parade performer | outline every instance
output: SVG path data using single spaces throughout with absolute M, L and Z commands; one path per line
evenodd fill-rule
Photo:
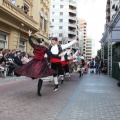
M 38 96 L 42 96 L 40 92 L 42 85 L 43 81 L 44 80 L 40 79 L 45 77 L 50 76 L 56 73 L 57 72 L 53 70 L 48 67 L 47 62 L 44 56 L 47 53 L 48 56 L 50 56 L 50 53 L 48 49 L 44 46 L 45 44 L 44 40 L 42 38 L 38 38 L 37 41 L 40 45 L 35 44 L 33 43 L 31 37 L 32 39 L 31 33 L 33 32 L 29 30 L 28 32 L 29 36 L 29 44 L 33 47 L 34 51 L 33 50 L 34 56 L 33 60 L 32 60 L 26 64 L 16 69 L 15 68 L 15 73 L 17 73 L 19 75 L 27 76 L 32 78 L 35 79 L 39 79 L 38 84 L 38 88 L 37 92 Z
M 62 79 L 61 84 L 63 84 L 64 78 L 64 72 L 61 62 L 61 58 L 62 54 L 61 53 L 63 50 L 68 48 L 77 42 L 78 38 L 77 39 L 72 41 L 67 44 L 62 45 L 58 45 L 58 41 L 57 37 L 54 37 L 51 41 L 51 47 L 50 45 L 49 49 L 52 55 L 50 60 L 51 64 L 51 68 L 58 71 L 58 75 L 61 76 L 61 81 Z M 55 84 L 55 86 L 54 91 L 58 90 L 58 81 L 57 74 L 54 74 L 53 76 Z
M 68 66 L 69 58 L 68 57 L 72 50 L 72 48 L 70 49 L 68 49 L 62 52 L 61 62 L 66 76 L 68 76 L 69 80 L 70 80 L 71 77 L 69 71 L 69 64 Z

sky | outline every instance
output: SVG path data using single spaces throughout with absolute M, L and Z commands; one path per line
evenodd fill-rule
M 106 0 L 77 0 L 78 18 L 82 18 L 86 20 L 87 24 L 87 35 L 91 37 L 93 39 L 95 48 L 95 54 L 97 54 L 97 50 L 100 49 L 100 44 L 99 42 L 102 37 L 102 33 L 104 32 L 104 27 L 106 14 L 105 10 L 106 12 Z

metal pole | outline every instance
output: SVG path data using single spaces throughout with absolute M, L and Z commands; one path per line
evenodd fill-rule
M 109 35 L 108 42 L 108 76 L 112 76 L 112 31 Z
M 103 64 L 104 62 L 104 43 L 102 41 L 101 46 L 101 59 L 103 59 Z

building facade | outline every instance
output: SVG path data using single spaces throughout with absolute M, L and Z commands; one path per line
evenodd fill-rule
M 92 43 L 92 39 L 89 37 L 87 37 L 86 40 L 86 58 L 87 60 L 91 60 L 93 55 L 92 54 L 92 45 L 93 47 Z
M 22 50 L 20 51 L 32 52 L 32 49 L 28 42 L 28 30 L 31 30 L 34 35 L 34 32 L 36 36 L 45 39 L 46 42 L 48 42 L 49 32 L 50 14 L 50 1 L 48 0 L 0 0 L 0 48 L 13 49 Z
M 107 0 L 106 7 L 106 18 L 105 31 L 107 30 L 107 26 L 109 25 L 110 21 L 114 19 L 115 15 L 119 8 L 120 4 L 120 0 Z
M 72 2 L 71 0 L 71 2 L 68 0 L 51 0 L 51 10 L 50 17 L 52 28 L 50 34 L 50 36 L 55 37 L 55 36 L 58 37 L 59 41 L 59 43 L 63 44 L 66 43 L 67 43 L 75 39 L 76 35 L 78 35 L 78 29 L 77 12 L 77 6 L 76 2 Z M 74 45 L 75 48 L 79 46 L 78 42 L 76 45 Z
M 86 45 L 87 31 L 87 22 L 83 19 L 79 19 L 79 25 L 80 23 L 79 30 L 80 31 L 82 35 L 81 48 L 82 48 L 81 52 L 86 58 Z

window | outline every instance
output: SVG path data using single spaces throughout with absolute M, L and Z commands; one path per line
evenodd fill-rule
M 52 22 L 54 22 L 54 19 L 52 19 Z
M 62 33 L 61 34 L 60 32 L 59 37 L 62 37 Z
M 54 15 L 54 12 L 52 12 L 52 15 Z
M 63 19 L 60 19 L 59 22 L 63 22 Z
M 42 15 L 41 17 L 40 15 L 40 29 L 42 29 L 43 19 Z
M 7 48 L 7 39 L 8 39 L 7 35 L 3 34 L 5 33 L 0 33 L 0 48 Z
M 59 1 L 63 1 L 65 0 L 61 0 Z
M 44 30 L 46 33 L 47 23 L 47 22 L 44 18 Z
M 29 4 L 26 2 L 24 2 L 24 13 L 29 14 Z
M 62 41 L 59 41 L 59 44 L 62 44 Z
M 63 8 L 63 5 L 60 5 L 60 8 Z
M 27 51 L 26 50 L 26 41 L 25 40 L 21 38 L 19 44 L 19 50 L 21 50 L 23 52 Z
M 60 12 L 60 15 L 63 15 L 63 12 Z
M 55 8 L 55 5 L 53 5 L 53 8 Z
M 63 26 L 59 26 L 59 29 L 63 29 Z

